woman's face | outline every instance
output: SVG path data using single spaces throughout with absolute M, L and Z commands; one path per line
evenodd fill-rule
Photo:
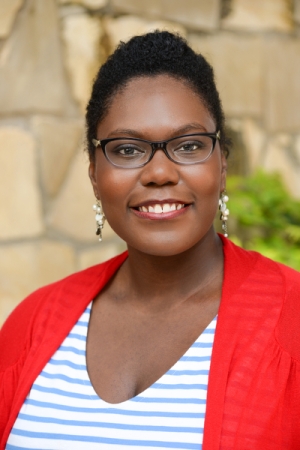
M 187 250 L 199 243 L 211 232 L 220 194 L 225 189 L 226 161 L 217 141 L 213 154 L 204 162 L 191 165 L 179 165 L 168 159 L 162 150 L 157 150 L 152 160 L 145 167 L 135 168 L 117 168 L 107 161 L 101 149 L 96 149 L 95 160 L 90 163 L 90 176 L 96 197 L 101 200 L 106 218 L 114 230 L 130 247 L 151 255 L 171 256 Z M 166 75 L 132 79 L 123 90 L 115 96 L 106 116 L 99 124 L 96 139 L 120 137 L 135 137 L 153 141 L 164 141 L 180 135 L 217 131 L 214 121 L 198 95 L 184 83 Z M 157 211 L 174 209 L 174 204 L 181 209 L 160 213 L 151 212 L 151 207 Z

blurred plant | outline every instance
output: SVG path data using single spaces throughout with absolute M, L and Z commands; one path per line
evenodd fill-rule
M 228 206 L 230 210 L 229 231 L 230 238 L 235 242 L 245 248 L 258 251 L 268 257 L 300 270 L 300 202 L 290 196 L 283 185 L 279 175 L 275 174 L 269 174 L 259 171 L 253 175 L 248 177 L 233 176 L 228 178 L 227 189 L 230 199 Z

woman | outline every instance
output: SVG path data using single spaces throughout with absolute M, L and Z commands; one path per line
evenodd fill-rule
M 227 145 L 222 108 L 210 66 L 202 56 L 194 53 L 181 38 L 165 31 L 134 38 L 120 46 L 99 71 L 87 110 L 87 139 L 90 162 L 89 174 L 97 201 L 96 208 L 97 235 L 101 233 L 104 221 L 100 201 L 107 221 L 128 246 L 128 252 L 35 292 L 17 307 L 4 326 L 1 337 L 1 449 L 79 449 L 154 448 L 262 450 L 300 449 L 300 356 L 299 329 L 300 274 L 253 252 L 246 252 L 214 232 L 213 221 L 219 205 L 225 233 L 227 215 L 225 190 Z

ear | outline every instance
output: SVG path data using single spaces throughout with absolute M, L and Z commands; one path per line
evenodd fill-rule
M 99 199 L 97 183 L 96 174 L 96 162 L 94 161 L 90 161 L 88 172 L 91 183 L 93 188 L 94 194 L 97 199 Z
M 226 188 L 227 167 L 227 160 L 224 153 L 222 151 L 221 154 L 221 191 L 222 193 Z

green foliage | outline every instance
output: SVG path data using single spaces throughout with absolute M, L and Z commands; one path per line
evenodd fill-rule
M 249 177 L 233 176 L 228 178 L 227 189 L 230 198 L 229 207 L 230 211 L 229 230 L 231 239 L 246 248 L 258 251 L 266 256 L 300 270 L 300 202 L 289 196 L 278 174 L 267 174 L 260 171 Z

